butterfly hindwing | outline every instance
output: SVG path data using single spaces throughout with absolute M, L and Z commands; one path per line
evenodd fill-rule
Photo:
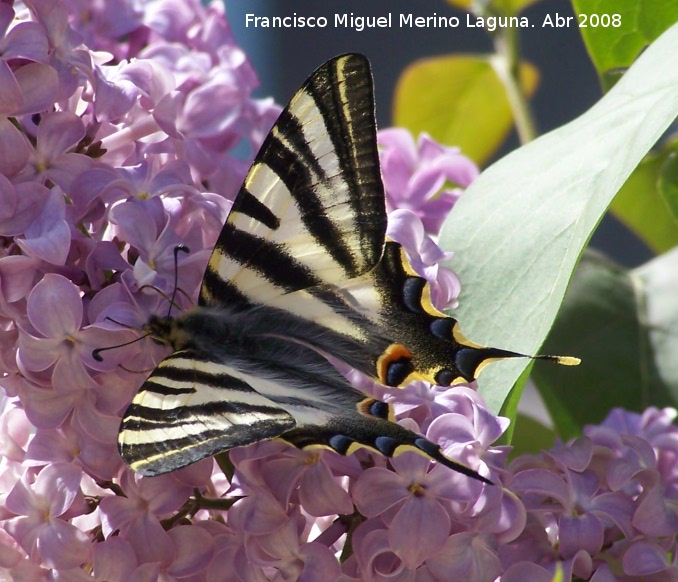
M 222 338 L 229 349 L 227 357 L 217 349 L 209 350 L 214 339 L 197 331 L 212 320 L 226 319 L 236 328 L 242 317 L 217 314 L 206 308 L 180 314 L 175 324 L 193 338 L 190 342 L 193 347 L 179 350 L 163 360 L 142 387 L 125 414 L 119 436 L 119 449 L 124 460 L 136 471 L 149 477 L 174 470 L 233 447 L 278 437 L 301 449 L 327 449 L 342 454 L 350 454 L 363 447 L 389 457 L 396 456 L 406 451 L 414 451 L 434 459 L 457 471 L 479 478 L 474 471 L 443 456 L 439 446 L 395 423 L 392 406 L 367 396 L 354 388 L 320 353 L 306 345 L 263 333 L 270 312 L 249 319 L 250 342 L 233 341 L 239 330 Z M 294 316 L 279 313 L 289 326 Z
M 122 457 L 135 471 L 150 476 L 172 471 L 224 450 L 276 437 L 295 426 L 295 422 L 291 415 L 271 401 L 258 393 L 233 369 L 210 358 L 208 354 L 190 349 L 176 352 L 163 360 L 141 388 L 125 413 L 119 435 L 119 449 Z

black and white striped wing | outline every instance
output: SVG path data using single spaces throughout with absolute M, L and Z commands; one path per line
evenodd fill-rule
M 228 366 L 214 361 L 209 355 L 193 350 L 178 351 L 163 360 L 140 389 L 125 413 L 118 438 L 119 450 L 122 457 L 133 470 L 147 476 L 152 476 L 175 470 L 222 451 L 276 437 L 297 425 L 292 416 L 272 401 L 254 390 L 243 374 Z
M 200 305 L 227 304 L 244 308 L 253 304 L 267 304 L 280 295 L 326 284 L 335 285 L 370 271 L 382 257 L 386 226 L 385 198 L 379 166 L 371 73 L 367 59 L 361 55 L 352 54 L 338 57 L 322 65 L 302 86 L 282 113 L 263 144 L 241 188 L 209 262 L 200 293 Z

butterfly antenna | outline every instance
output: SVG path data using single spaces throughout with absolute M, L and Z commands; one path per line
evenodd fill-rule
M 174 283 L 173 292 L 171 297 L 169 301 L 169 305 L 167 317 L 170 317 L 172 308 L 172 307 L 177 305 L 175 303 L 175 299 L 178 289 L 178 253 L 183 252 L 188 254 L 190 251 L 188 247 L 182 244 L 175 246 L 173 250 L 174 258 Z
M 96 361 L 100 362 L 103 361 L 103 357 L 100 354 L 105 351 L 115 349 L 133 344 L 153 334 L 148 332 L 130 341 L 112 346 L 101 348 L 94 349 L 92 352 L 92 358 Z

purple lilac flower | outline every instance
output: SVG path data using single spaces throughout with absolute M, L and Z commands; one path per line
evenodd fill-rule
M 174 272 L 172 247 L 182 242 L 192 249 L 191 256 L 182 260 L 179 285 L 195 295 L 211 245 L 215 242 L 233 196 L 248 162 L 231 159 L 230 150 L 243 140 L 256 148 L 280 109 L 271 103 L 250 98 L 257 79 L 216 6 L 185 2 L 149 3 L 148 9 L 127 9 L 128 3 L 68 3 L 55 0 L 32 0 L 25 5 L 0 4 L 0 222 L 0 349 L 5 397 L 0 425 L 4 435 L 0 461 L 0 527 L 7 551 L 0 556 L 0 569 L 18 578 L 72 580 L 85 579 L 89 561 L 94 558 L 93 576 L 111 580 L 112 555 L 124 556 L 119 567 L 135 579 L 202 576 L 211 560 L 217 534 L 196 525 L 214 515 L 198 508 L 195 526 L 175 516 L 196 489 L 206 494 L 225 490 L 223 475 L 212 478 L 211 460 L 160 480 L 135 479 L 125 470 L 115 448 L 120 415 L 143 379 L 141 372 L 156 364 L 163 351 L 154 346 L 135 345 L 107 352 L 103 363 L 92 359 L 92 349 L 123 343 L 137 335 L 113 322 L 137 326 L 167 307 L 158 294 L 141 289 L 147 282 L 167 292 L 172 290 Z M 204 102 L 224 95 L 222 121 L 206 133 Z M 135 61 L 114 63 L 97 50 L 108 48 Z M 183 42 L 181 62 L 166 57 L 172 42 Z M 164 115 L 171 102 L 176 116 L 173 126 Z M 173 528 L 160 522 L 176 517 Z
M 31 473 L 27 472 L 8 494 L 5 503 L 6 509 L 17 516 L 6 521 L 6 530 L 34 562 L 57 569 L 73 567 L 83 563 L 88 559 L 91 550 L 90 541 L 86 533 L 67 522 L 63 517 L 74 505 L 82 502 L 82 494 L 79 487 L 82 474 L 74 465 L 54 463 L 41 470 L 32 484 L 29 480 Z
M 257 78 L 244 52 L 236 45 L 219 3 L 205 7 L 197 0 L 83 2 L 79 0 L 30 0 L 0 5 L 0 382 L 5 394 L 0 411 L 0 579 L 75 582 L 90 580 L 221 580 L 227 571 L 239 580 L 493 580 L 552 579 L 553 572 L 599 581 L 677 579 L 675 536 L 678 524 L 675 411 L 650 409 L 640 416 L 616 410 L 599 427 L 588 427 L 582 437 L 537 456 L 522 456 L 507 464 L 508 448 L 492 446 L 508 422 L 489 413 L 481 397 L 469 386 L 437 387 L 418 382 L 400 391 L 358 381 L 368 392 L 394 403 L 399 422 L 440 444 L 445 454 L 478 470 L 496 484 L 488 487 L 408 452 L 392 460 L 363 451 L 344 458 L 327 451 L 299 451 L 273 441 L 231 451 L 232 478 L 209 459 L 169 475 L 150 479 L 133 475 L 115 452 L 119 418 L 146 375 L 167 352 L 148 340 L 106 352 L 103 363 L 91 358 L 92 349 L 126 343 L 152 314 L 167 313 L 166 298 L 145 286 L 172 293 L 175 244 L 189 245 L 192 254 L 180 257 L 179 287 L 195 298 L 204 267 L 250 161 L 233 154 L 246 148 L 252 157 L 281 109 L 270 101 L 251 98 Z M 416 144 L 405 130 L 386 130 L 379 137 L 389 213 L 389 236 L 403 245 L 415 270 L 428 280 L 437 308 L 455 306 L 460 281 L 439 263 L 449 257 L 431 237 L 478 169 L 456 150 L 421 136 Z M 191 302 L 179 295 L 178 304 L 185 309 Z
M 460 290 L 460 282 L 455 273 L 438 263 L 450 259 L 452 254 L 443 251 L 425 231 L 424 224 L 419 216 L 410 210 L 404 209 L 396 209 L 388 215 L 388 222 L 387 235 L 405 248 L 413 268 L 417 273 L 428 281 L 430 286 L 433 305 L 441 311 L 457 307 L 457 300 Z
M 420 217 L 427 231 L 437 235 L 445 218 L 461 193 L 461 189 L 467 187 L 477 176 L 479 171 L 472 161 L 461 154 L 458 148 L 445 147 L 435 142 L 426 134 L 420 135 L 416 144 L 408 131 L 399 127 L 380 131 L 379 138 L 383 178 L 387 194 L 387 207 L 389 211 L 397 209 L 409 209 Z M 446 187 L 446 183 L 451 184 L 452 188 Z

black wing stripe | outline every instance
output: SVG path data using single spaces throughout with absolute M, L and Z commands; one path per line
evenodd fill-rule
M 300 121 L 289 109 L 285 109 L 279 117 L 276 126 L 269 139 L 268 147 L 262 150 L 261 160 L 268 163 L 270 156 L 275 156 L 279 150 L 285 150 L 285 156 L 289 154 L 296 156 L 295 165 L 293 172 L 283 172 L 277 173 L 293 195 L 296 186 L 307 186 L 319 181 L 326 180 L 328 176 L 304 135 L 304 128 Z M 324 118 L 325 125 L 330 120 Z M 313 175 L 317 180 L 312 179 Z
M 284 424 L 276 420 L 264 419 L 244 427 L 237 427 L 237 430 L 229 431 L 224 428 L 205 430 L 201 432 L 198 439 L 192 435 L 171 437 L 156 441 L 133 443 L 126 443 L 122 452 L 126 461 L 137 471 L 148 476 L 159 475 L 180 468 L 214 454 L 230 448 L 276 437 L 283 433 L 289 427 L 289 423 Z
M 174 387 L 156 383 L 149 379 L 144 385 L 144 391 L 170 396 L 177 396 L 195 393 L 195 387 Z
M 130 405 L 123 428 L 130 427 L 137 431 L 154 429 L 160 427 L 171 430 L 174 425 L 185 427 L 193 424 L 203 426 L 206 419 L 214 419 L 219 416 L 227 417 L 232 415 L 265 416 L 270 418 L 277 417 L 284 418 L 288 416 L 284 411 L 274 407 L 249 403 L 229 401 L 210 401 L 212 402 L 193 405 L 184 405 L 171 409 L 163 409 L 134 404 Z M 167 411 L 172 410 L 170 415 Z M 248 423 L 253 421 L 248 419 Z
M 282 247 L 236 228 L 227 222 L 224 227 L 217 251 L 246 267 L 254 270 L 277 286 L 286 291 L 290 291 L 305 287 L 311 287 L 323 283 L 309 268 L 299 263 Z
M 361 55 L 344 55 L 331 60 L 316 71 L 295 95 L 268 135 L 247 177 L 216 245 L 201 291 L 200 305 L 230 304 L 237 310 L 268 302 L 276 296 L 322 284 L 336 285 L 347 279 L 366 273 L 377 264 L 382 254 L 386 227 L 385 202 L 379 167 L 371 74 L 367 60 Z M 218 278 L 232 281 L 233 287 L 223 287 Z
M 348 276 L 355 276 L 358 266 L 351 251 L 345 244 L 341 229 L 332 221 L 316 191 L 320 183 L 331 192 L 330 178 L 321 168 L 305 140 L 301 139 L 288 143 L 295 148 L 291 149 L 272 135 L 272 140 L 262 160 L 281 180 L 294 198 L 299 209 L 304 226 L 313 237 L 318 245 L 322 245 L 335 261 L 341 265 Z M 280 130 L 287 138 L 296 132 L 288 132 L 286 125 L 281 125 Z M 299 124 L 295 118 L 295 125 Z
M 280 220 L 271 210 L 243 186 L 240 190 L 235 200 L 231 210 L 232 214 L 238 212 L 256 220 L 271 229 L 276 230 L 280 225 Z
M 227 305 L 234 310 L 238 309 L 242 310 L 252 305 L 251 301 L 244 293 L 239 290 L 235 284 L 224 278 L 208 264 L 203 279 L 198 303 L 200 307 L 213 303 Z
M 191 369 L 184 369 L 167 365 L 158 368 L 153 375 L 153 379 L 165 378 L 178 383 L 203 385 L 215 388 L 219 388 L 223 386 L 228 386 L 228 390 L 247 392 L 251 391 L 250 386 L 245 382 L 229 375 Z M 144 389 L 148 391 L 153 391 L 166 394 L 178 394 L 192 392 L 196 390 L 192 388 L 179 388 L 151 381 L 145 384 Z
M 307 89 L 321 112 L 328 127 L 328 134 L 340 163 L 343 177 L 352 193 L 351 203 L 357 223 L 356 228 L 361 235 L 360 250 L 369 263 L 376 264 L 380 258 L 386 229 L 385 195 L 379 168 L 374 98 L 369 65 L 365 58 L 346 58 L 340 66 L 327 68 L 324 75 L 314 77 Z

